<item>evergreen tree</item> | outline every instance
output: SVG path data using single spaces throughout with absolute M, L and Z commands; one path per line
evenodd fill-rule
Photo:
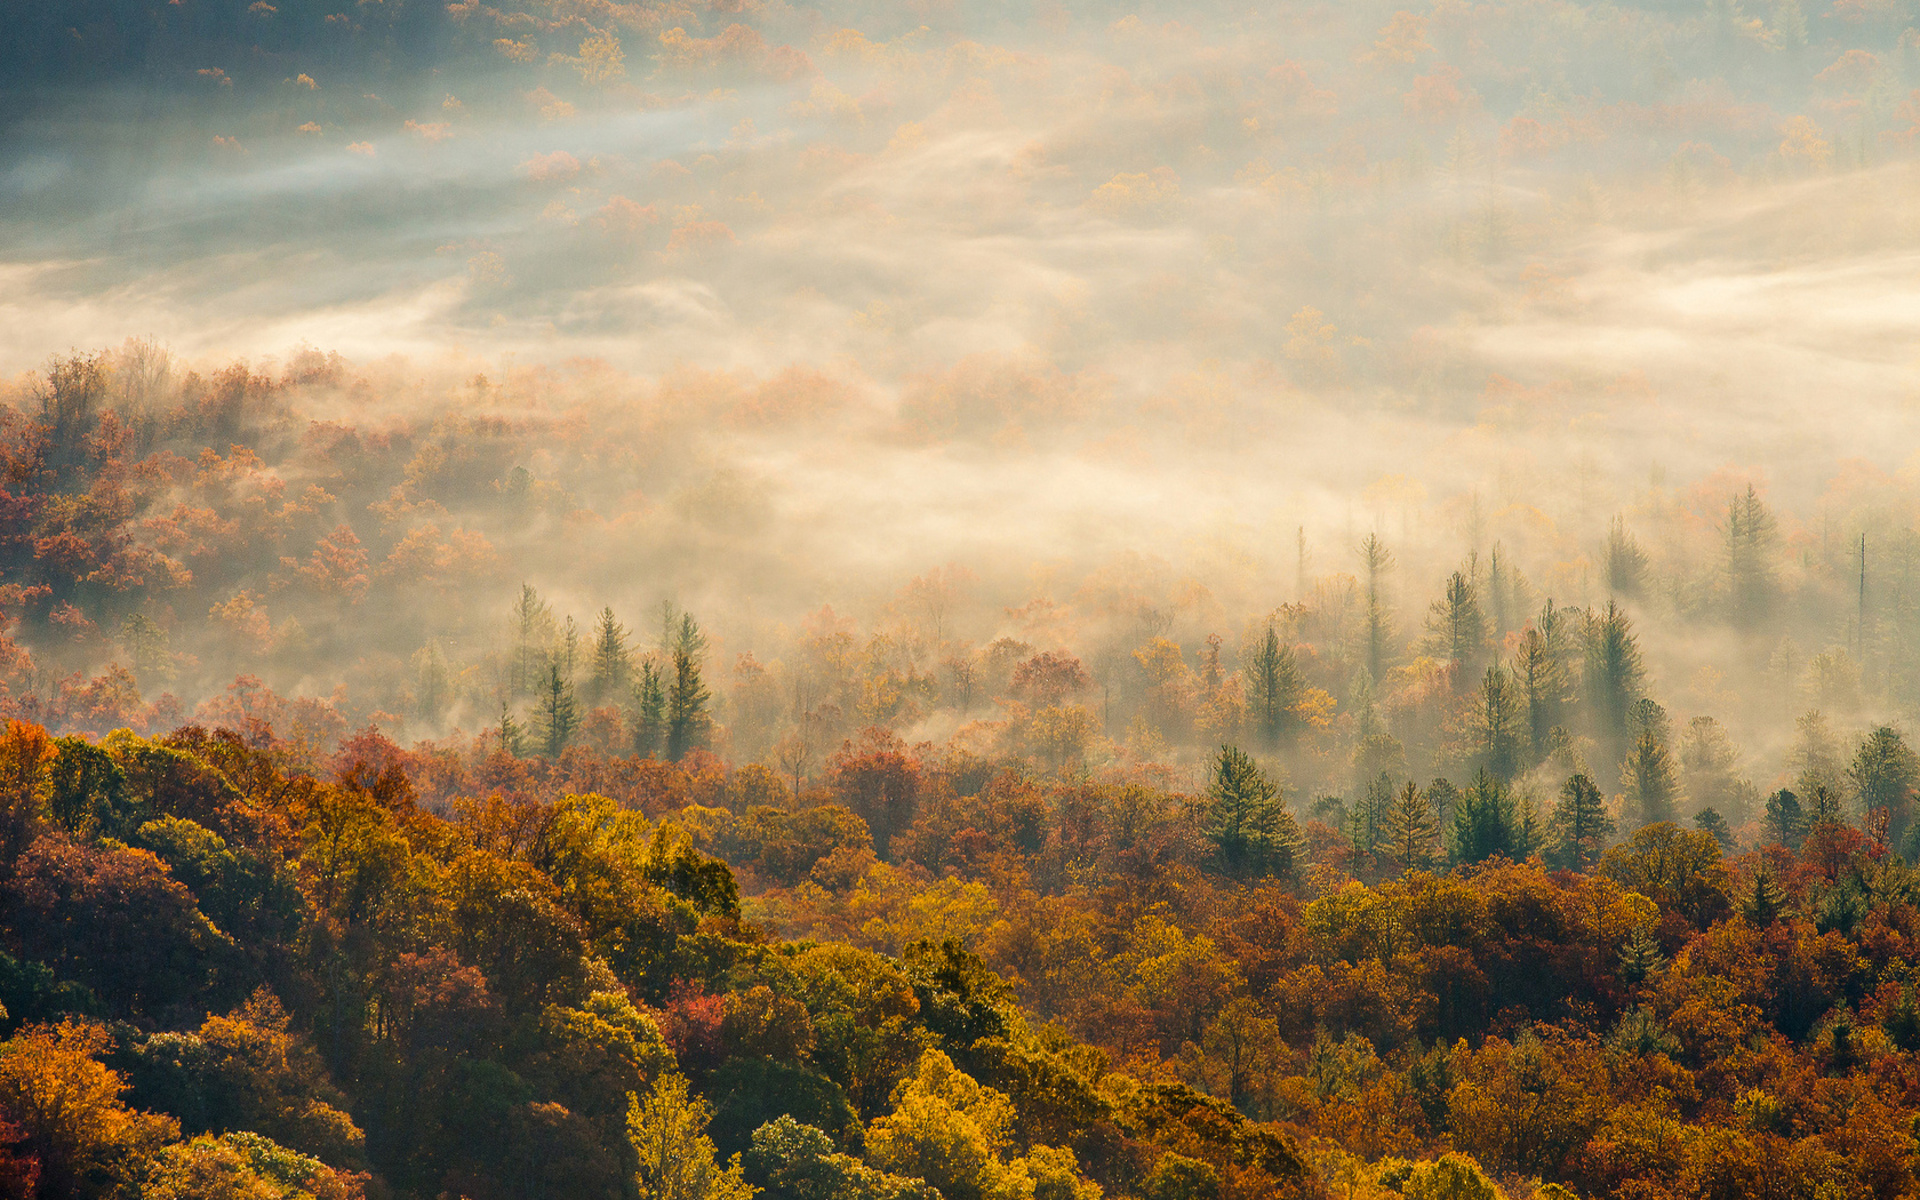
M 1912 818 L 1912 806 L 1916 788 L 1920 788 L 1920 759 L 1895 730 L 1887 726 L 1880 726 L 1871 731 L 1862 742 L 1848 770 L 1848 777 L 1864 814 L 1884 809 L 1888 815 L 1889 837 L 1895 845 L 1903 844 Z
M 1638 984 L 1656 975 L 1666 966 L 1667 960 L 1650 929 L 1643 927 L 1636 929 L 1619 952 L 1620 973 L 1626 981 L 1633 984 Z
M 1602 852 L 1615 833 L 1615 821 L 1607 811 L 1600 790 L 1586 774 L 1575 774 L 1564 783 L 1549 820 L 1548 862 L 1556 868 L 1585 872 L 1598 862 Z
M 1216 759 L 1207 794 L 1204 829 L 1226 871 L 1242 878 L 1265 872 L 1288 878 L 1294 872 L 1302 840 L 1293 815 L 1287 811 L 1275 787 L 1250 757 L 1232 745 L 1223 745 Z
M 1606 546 L 1604 566 L 1609 594 L 1618 597 L 1637 598 L 1643 590 L 1649 565 L 1647 555 L 1627 529 L 1623 518 L 1616 517 L 1610 522 Z
M 1769 870 L 1762 866 L 1743 895 L 1738 906 L 1743 919 L 1760 929 L 1770 926 L 1787 910 L 1789 898 L 1774 880 Z
M 580 719 L 571 681 L 564 673 L 562 656 L 556 654 L 549 662 L 546 681 L 539 702 L 539 728 L 546 757 L 551 760 L 559 757 L 579 729 Z
M 710 724 L 707 706 L 711 695 L 701 679 L 701 661 L 707 642 L 691 614 L 683 614 L 672 653 L 674 676 L 667 698 L 667 756 L 670 761 L 680 761 L 688 751 L 706 746 Z
M 605 607 L 600 615 L 593 648 L 593 671 L 589 686 L 589 695 L 595 704 L 623 695 L 627 691 L 631 672 L 631 662 L 627 644 L 627 632 L 610 607 Z
M 1375 871 L 1390 849 L 1394 790 L 1391 777 L 1383 771 L 1367 782 L 1360 799 L 1349 813 L 1347 834 L 1354 849 L 1357 863 L 1365 873 Z
M 1673 759 L 1667 747 L 1669 723 L 1663 708 L 1651 699 L 1643 698 L 1634 705 L 1632 720 L 1635 741 L 1622 765 L 1622 786 L 1626 799 L 1626 811 L 1631 829 L 1675 820 L 1679 787 Z
M 1380 717 L 1374 694 L 1374 682 L 1363 666 L 1355 670 L 1349 685 L 1348 706 L 1353 716 L 1355 734 L 1362 741 L 1370 738 L 1386 736 L 1386 725 Z
M 1584 628 L 1585 668 L 1583 674 L 1592 723 L 1592 733 L 1599 745 L 1599 762 L 1605 766 L 1620 762 L 1629 744 L 1631 712 L 1643 689 L 1644 668 L 1629 616 L 1610 599 L 1604 610 L 1588 614 Z
M 498 726 L 499 740 L 501 749 L 510 756 L 519 757 L 524 750 L 524 733 L 514 717 L 510 705 L 503 699 Z
M 1511 780 L 1520 768 L 1527 752 L 1526 731 L 1526 716 L 1520 694 L 1508 672 L 1496 664 L 1488 667 L 1485 673 L 1474 718 L 1479 757 L 1484 766 L 1503 782 Z
M 1802 808 L 1795 793 L 1783 788 L 1770 795 L 1765 803 L 1765 823 L 1775 843 L 1788 849 L 1797 849 L 1803 840 L 1806 829 L 1806 824 Z
M 1735 850 L 1735 841 L 1728 822 L 1717 810 L 1711 807 L 1705 807 L 1695 814 L 1694 821 L 1697 828 L 1712 835 L 1719 844 L 1723 853 L 1730 854 Z
M 1564 665 L 1552 651 L 1546 638 L 1536 626 L 1525 631 L 1518 647 L 1511 673 L 1523 712 L 1529 763 L 1536 763 L 1543 757 L 1549 744 L 1549 733 L 1559 722 L 1568 697 L 1568 682 Z
M 1515 858 L 1521 833 L 1513 798 L 1506 784 L 1482 767 L 1467 790 L 1461 794 L 1454 817 L 1454 856 L 1459 863 L 1473 863 L 1498 855 Z
M 571 681 L 577 674 L 581 652 L 581 639 L 579 627 L 573 617 L 569 616 L 564 621 L 559 638 L 559 652 L 565 677 Z
M 1264 636 L 1242 670 L 1250 719 L 1263 748 L 1271 752 L 1287 744 L 1297 728 L 1298 719 L 1295 709 L 1304 691 L 1293 648 L 1282 643 L 1273 625 L 1269 624 Z
M 1382 598 L 1380 578 L 1391 570 L 1393 563 L 1392 554 L 1376 534 L 1369 534 L 1360 547 L 1366 578 L 1366 610 L 1363 632 L 1363 660 L 1369 676 L 1374 682 L 1382 678 L 1382 671 L 1389 666 L 1388 649 L 1391 639 L 1391 619 Z
M 1774 591 L 1774 570 L 1771 557 L 1777 530 L 1774 518 L 1750 484 L 1744 494 L 1734 498 L 1729 504 L 1725 530 L 1725 568 L 1727 579 L 1729 615 L 1736 626 L 1750 628 L 1764 621 L 1771 613 Z
M 1534 621 L 1534 629 L 1540 633 L 1547 655 L 1559 665 L 1561 678 L 1571 680 L 1572 660 L 1578 650 L 1575 635 L 1578 627 L 1566 610 L 1556 606 L 1550 596 L 1543 604 Z
M 634 751 L 637 756 L 648 758 L 658 757 L 665 748 L 668 721 L 666 687 L 659 667 L 651 658 L 641 661 L 641 678 L 634 688 L 635 710 L 632 722 Z
M 1812 789 L 1804 806 L 1806 829 L 1810 832 L 1825 826 L 1840 826 L 1846 824 L 1843 801 L 1839 793 L 1823 784 L 1816 784 Z
M 1486 621 L 1480 607 L 1475 585 L 1465 573 L 1456 570 L 1449 578 L 1441 597 L 1432 602 L 1427 622 L 1427 636 L 1423 644 L 1425 651 L 1454 665 L 1456 681 L 1468 678 L 1477 673 L 1484 658 L 1487 641 Z
M 1438 839 L 1438 828 L 1428 796 L 1410 779 L 1397 795 L 1389 816 L 1388 826 L 1389 856 L 1400 872 L 1425 870 L 1432 864 Z

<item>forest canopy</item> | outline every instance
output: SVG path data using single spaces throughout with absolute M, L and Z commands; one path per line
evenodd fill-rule
M 1460 0 L 1234 5 L 814 0 L 52 0 L 9 11 L 0 41 L 0 1200 L 1896 1200 L 1920 1196 L 1920 428 L 1912 314 L 1920 309 L 1920 8 L 1911 0 Z

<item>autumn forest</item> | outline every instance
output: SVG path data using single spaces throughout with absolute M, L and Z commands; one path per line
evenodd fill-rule
M 1920 309 L 1920 7 L 1910 0 L 1511 0 L 1268 5 L 826 0 L 55 0 L 9 16 L 0 47 L 0 1200 L 1897 1200 L 1920 1186 Z

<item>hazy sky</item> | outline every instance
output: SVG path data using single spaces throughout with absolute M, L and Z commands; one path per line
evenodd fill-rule
M 1591 557 L 1610 517 L 1672 523 L 1752 480 L 1800 527 L 1846 461 L 1920 470 L 1920 258 L 1919 79 L 1911 4 L 1713 6 L 1283 4 L 1264 10 L 1043 5 L 1029 13 L 935 3 L 887 10 L 749 2 L 725 7 L 612 7 L 592 21 L 547 4 L 449 18 L 441 48 L 404 62 L 261 32 L 296 11 L 239 14 L 226 50 L 184 49 L 143 73 L 56 79 L 0 126 L 0 374 L 33 371 L 58 352 L 150 337 L 191 365 L 283 363 L 303 346 L 345 355 L 369 387 L 300 402 L 364 424 L 452 408 L 599 427 L 653 464 L 631 479 L 558 451 L 537 461 L 624 532 L 550 585 L 579 609 L 672 593 L 741 623 L 891 593 L 908 576 L 955 561 L 1017 600 L 1134 553 L 1207 579 L 1230 626 L 1293 594 L 1302 526 L 1316 572 L 1353 570 L 1352 544 L 1375 528 L 1398 546 L 1407 593 L 1423 597 L 1461 555 L 1500 539 L 1540 584 L 1575 602 L 1593 598 Z M 503 586 L 543 553 L 528 545 L 503 562 Z M 584 44 L 621 45 L 617 74 Z

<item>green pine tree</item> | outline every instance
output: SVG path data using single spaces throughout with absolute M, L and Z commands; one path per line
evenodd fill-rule
M 1242 670 L 1250 722 L 1264 749 L 1270 752 L 1287 745 L 1297 729 L 1298 718 L 1295 711 L 1304 689 L 1292 647 L 1282 643 L 1273 625 L 1269 624 L 1264 636 Z
M 1724 853 L 1731 854 L 1736 847 L 1731 828 L 1723 815 L 1711 806 L 1700 810 L 1694 817 L 1696 828 L 1713 835 Z
M 627 642 L 627 629 L 618 622 L 612 609 L 606 606 L 600 615 L 595 637 L 593 655 L 593 671 L 589 685 L 589 697 L 596 703 L 604 703 L 607 699 L 624 694 L 628 688 L 631 671 L 631 662 Z
M 1846 823 L 1842 798 L 1838 792 L 1824 784 L 1815 784 L 1805 806 L 1805 824 L 1809 832 L 1824 826 L 1840 826 Z
M 1636 929 L 1623 946 L 1618 956 L 1621 975 L 1629 983 L 1638 984 L 1657 974 L 1665 967 L 1667 960 L 1649 928 L 1642 927 Z
M 635 709 L 632 722 L 634 753 L 645 758 L 658 758 L 665 749 L 667 728 L 667 702 L 666 689 L 661 670 L 650 657 L 642 661 L 639 681 L 634 688 Z
M 1730 500 L 1725 528 L 1725 569 L 1727 582 L 1729 614 L 1736 626 L 1750 628 L 1766 620 L 1773 608 L 1775 580 L 1772 552 L 1777 532 L 1776 520 L 1750 484 L 1745 493 Z
M 1390 666 L 1389 649 L 1392 638 L 1391 617 L 1382 598 L 1381 580 L 1393 567 L 1393 556 L 1378 536 L 1370 533 L 1360 547 L 1366 578 L 1366 610 L 1362 635 L 1363 661 L 1369 677 L 1376 682 L 1382 678 L 1382 671 Z
M 514 642 L 509 670 L 509 687 L 511 695 L 518 696 L 536 692 L 544 681 L 546 661 L 557 632 L 551 610 L 532 585 L 524 583 L 512 617 Z
M 1487 646 L 1487 625 L 1479 604 L 1477 590 L 1467 574 L 1456 570 L 1449 578 L 1441 597 L 1432 602 L 1427 622 L 1427 636 L 1423 644 L 1426 652 L 1453 665 L 1456 680 L 1462 681 L 1476 675 L 1484 658 Z
M 1598 760 L 1604 767 L 1621 761 L 1630 743 L 1632 707 L 1641 696 L 1644 683 L 1644 669 L 1636 637 L 1627 614 L 1610 600 L 1603 611 L 1589 613 L 1584 627 L 1585 661 L 1583 676 L 1593 736 L 1599 744 Z
M 1750 924 L 1762 928 L 1772 925 L 1786 912 L 1789 900 L 1785 892 L 1777 885 L 1770 872 L 1763 866 L 1756 874 L 1739 902 L 1740 915 Z
M 549 662 L 546 680 L 539 701 L 539 725 L 543 748 L 547 759 L 558 759 L 578 731 L 580 719 L 571 681 L 564 672 L 562 656 L 556 654 Z
M 1586 774 L 1576 774 L 1566 780 L 1549 818 L 1547 857 L 1550 865 L 1561 869 L 1585 871 L 1597 863 L 1602 852 L 1615 833 L 1615 821 L 1607 811 L 1600 790 Z
M 1797 794 L 1783 787 L 1768 797 L 1765 804 L 1765 824 L 1775 843 L 1788 849 L 1797 849 L 1803 840 L 1807 825 Z
M 1429 797 L 1410 779 L 1396 796 L 1388 821 L 1389 857 L 1401 872 L 1424 870 L 1432 865 L 1438 840 L 1438 827 Z
M 691 614 L 683 614 L 672 652 L 674 677 L 668 692 L 666 743 L 667 756 L 670 761 L 680 761 L 689 751 L 706 746 L 710 729 L 710 717 L 707 710 L 710 694 L 701 677 L 701 661 L 707 642 Z
M 1626 526 L 1623 518 L 1617 516 L 1610 522 L 1605 553 L 1604 565 L 1609 595 L 1631 599 L 1639 597 L 1645 585 L 1649 564 L 1648 557 Z
M 511 756 L 518 757 L 524 752 L 524 733 L 514 717 L 510 705 L 503 699 L 498 726 L 500 748 Z
M 1634 732 L 1632 745 L 1622 765 L 1622 788 L 1625 795 L 1630 829 L 1675 820 L 1679 789 L 1676 766 L 1668 747 L 1669 723 L 1663 708 L 1651 699 L 1642 698 L 1634 706 L 1631 722 Z
M 1527 753 L 1526 720 L 1522 697 L 1511 676 L 1506 670 L 1495 664 L 1488 667 L 1483 678 L 1479 699 L 1474 712 L 1474 729 L 1480 762 L 1501 781 L 1511 781 L 1522 765 Z
M 1244 878 L 1264 873 L 1290 877 L 1295 870 L 1302 839 L 1292 814 L 1286 810 L 1277 789 L 1251 758 L 1235 746 L 1223 745 L 1214 763 L 1204 811 L 1203 829 L 1223 867 L 1231 874 Z
M 1526 761 L 1529 766 L 1538 764 L 1547 752 L 1550 731 L 1561 722 L 1569 691 L 1565 666 L 1552 650 L 1546 637 L 1535 627 L 1527 629 L 1521 638 L 1510 673 L 1522 712 L 1527 748 Z
M 1390 824 L 1395 794 L 1391 777 L 1384 770 L 1367 782 L 1360 799 L 1349 812 L 1347 833 L 1354 850 L 1357 864 L 1365 872 L 1376 872 L 1390 849 Z
M 1518 857 L 1521 834 L 1516 807 L 1507 785 L 1482 767 L 1470 785 L 1460 796 L 1454 818 L 1454 856 L 1459 863 L 1478 862 L 1495 856 Z

